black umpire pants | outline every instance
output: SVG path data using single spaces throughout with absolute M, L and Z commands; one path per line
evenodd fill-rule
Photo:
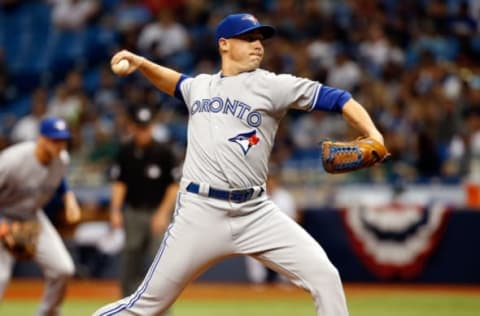
M 162 241 L 163 235 L 159 235 L 153 236 L 151 230 L 151 221 L 156 209 L 136 208 L 126 207 L 124 213 L 125 245 L 122 254 L 122 263 L 120 269 L 120 280 L 122 293 L 123 297 L 129 296 L 135 291 L 142 281 Z

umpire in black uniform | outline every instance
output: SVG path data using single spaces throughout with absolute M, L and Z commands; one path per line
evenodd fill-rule
M 125 228 L 126 240 L 122 255 L 122 262 L 120 270 L 120 280 L 123 297 L 133 293 L 141 282 L 145 273 L 161 243 L 165 231 L 170 221 L 175 202 L 178 189 L 178 181 L 174 175 L 177 165 L 175 155 L 168 145 L 159 142 L 153 138 L 153 126 L 154 112 L 151 108 L 144 106 L 133 106 L 128 109 L 131 138 L 121 146 L 111 173 L 113 179 L 110 208 L 110 217 L 111 225 L 115 228 Z

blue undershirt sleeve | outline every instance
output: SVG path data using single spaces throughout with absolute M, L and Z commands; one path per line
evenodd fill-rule
M 185 102 L 185 101 L 181 92 L 180 86 L 183 81 L 188 78 L 190 77 L 184 74 L 181 74 L 181 75 L 177 83 L 176 84 L 175 91 L 174 93 L 175 97 L 182 101 L 184 104 Z
M 63 196 L 69 189 L 67 182 L 65 178 L 62 178 L 62 179 L 57 189 L 56 194 L 60 195 L 58 196 Z
M 341 113 L 343 107 L 348 100 L 352 98 L 352 96 L 349 92 L 344 90 L 331 87 L 324 85 L 322 85 L 318 94 L 314 100 L 313 109 L 311 110 L 317 110 L 332 112 L 336 112 Z

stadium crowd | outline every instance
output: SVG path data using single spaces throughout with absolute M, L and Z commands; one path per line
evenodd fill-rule
M 262 67 L 277 73 L 287 72 L 314 79 L 326 84 L 351 91 L 368 110 L 378 125 L 392 154 L 392 159 L 381 167 L 346 175 L 348 181 L 394 182 L 399 180 L 411 182 L 458 182 L 476 175 L 473 171 L 480 158 L 480 69 L 477 56 L 480 52 L 480 2 L 473 0 L 433 0 L 429 1 L 405 0 L 277 0 L 210 1 L 202 0 L 42 0 L 1 0 L 0 10 L 0 149 L 14 142 L 35 137 L 37 121 L 46 114 L 53 114 L 65 117 L 74 132 L 71 148 L 73 163 L 72 181 L 84 185 L 102 184 L 107 167 L 121 139 L 125 136 L 125 109 L 131 104 L 147 105 L 157 110 L 155 136 L 172 144 L 181 157 L 185 148 L 187 111 L 179 102 L 155 90 L 138 76 L 123 78 L 115 77 L 109 69 L 109 57 L 119 48 L 127 48 L 190 75 L 202 72 L 218 72 L 219 60 L 213 33 L 216 24 L 226 13 L 243 11 L 254 13 L 259 19 L 277 27 L 278 36 L 264 43 L 268 48 Z M 356 137 L 338 117 L 323 113 L 290 112 L 280 128 L 272 157 L 277 163 L 300 172 L 313 168 L 321 175 L 318 147 L 318 141 L 324 138 L 345 139 Z

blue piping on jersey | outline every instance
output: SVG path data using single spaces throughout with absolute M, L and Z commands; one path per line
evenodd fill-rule
M 99 316 L 110 316 L 114 315 L 127 308 L 131 308 L 140 298 L 140 297 L 146 290 L 156 268 L 165 250 L 168 238 L 170 237 L 170 232 L 173 227 L 175 221 L 175 217 L 179 214 L 179 210 L 181 209 L 180 197 L 181 193 L 179 193 L 177 200 L 177 205 L 175 210 L 174 217 L 166 232 L 165 237 L 162 242 L 161 246 L 155 257 L 153 262 L 149 269 L 145 278 L 141 285 L 131 297 L 128 303 L 124 303 L 117 306 L 100 314 Z
M 61 181 L 58 188 L 57 189 L 56 194 L 60 195 L 58 196 L 63 196 L 69 189 L 67 181 L 65 177 L 64 176 L 61 180 Z
M 185 103 L 185 101 L 181 92 L 180 86 L 183 81 L 188 78 L 190 78 L 190 77 L 182 73 L 179 79 L 176 84 L 174 94 L 174 96 L 180 100 L 184 103 Z
M 319 85 L 315 93 L 313 101 L 313 106 L 311 110 L 334 112 L 341 113 L 343 107 L 348 100 L 352 98 L 352 96 L 349 92 L 344 90 L 331 87 L 324 85 Z
M 319 94 L 320 91 L 322 86 L 321 85 L 317 85 L 317 88 L 316 88 L 312 104 L 310 108 L 309 107 L 309 111 L 313 111 L 317 102 Z

